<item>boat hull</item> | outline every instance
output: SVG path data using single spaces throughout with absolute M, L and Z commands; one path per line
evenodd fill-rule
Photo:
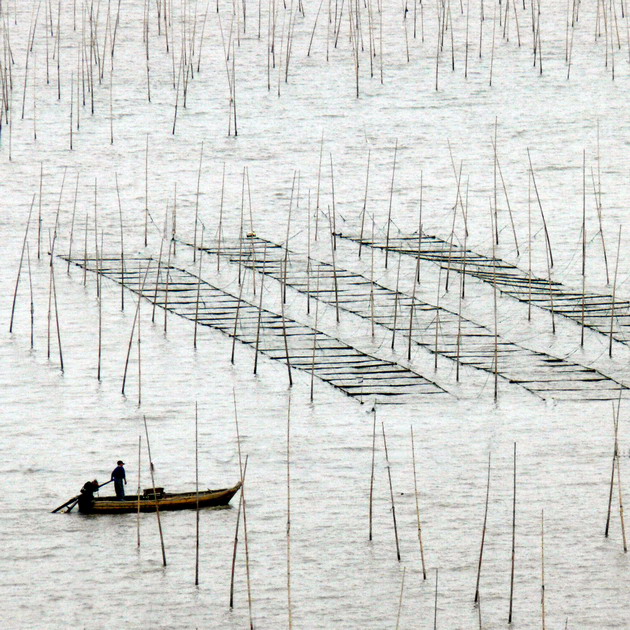
M 175 511 L 180 510 L 201 508 L 226 506 L 241 487 L 240 482 L 232 488 L 226 489 L 199 491 L 198 496 L 195 492 L 183 493 L 166 493 L 158 499 L 141 495 L 139 501 L 137 495 L 127 496 L 122 500 L 112 497 L 95 498 L 93 505 L 89 511 L 83 513 L 96 514 L 120 514 L 142 512 L 155 512 L 159 507 L 159 511 Z

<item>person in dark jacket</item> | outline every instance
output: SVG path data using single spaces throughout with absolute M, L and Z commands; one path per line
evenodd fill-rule
M 93 480 L 85 483 L 81 490 L 81 493 L 78 500 L 79 511 L 84 514 L 89 514 L 92 510 L 94 503 L 94 493 L 98 491 L 99 485 L 97 480 Z
M 124 486 L 126 483 L 126 475 L 124 467 L 124 463 L 122 460 L 118 460 L 116 468 L 112 471 L 111 475 L 111 479 L 114 481 L 115 487 L 116 496 L 118 500 L 124 500 L 125 495 Z

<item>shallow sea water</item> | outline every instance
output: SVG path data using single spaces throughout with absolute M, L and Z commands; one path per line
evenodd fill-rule
M 357 401 L 316 380 L 314 404 L 309 401 L 309 374 L 296 371 L 289 390 L 285 365 L 261 357 L 255 377 L 253 350 L 237 343 L 235 365 L 230 364 L 231 338 L 200 327 L 197 350 L 193 349 L 193 324 L 170 314 L 165 335 L 161 310 L 152 325 L 149 303 L 142 303 L 142 405 L 138 406 L 137 359 L 132 355 L 126 396 L 121 396 L 121 381 L 136 302 L 129 292 L 121 312 L 119 285 L 103 282 L 103 380 L 97 381 L 98 312 L 94 277 L 55 263 L 64 369 L 61 373 L 54 333 L 47 358 L 48 242 L 59 206 L 58 252 L 67 253 L 77 184 L 74 252 L 83 253 L 86 216 L 89 223 L 88 251 L 94 251 L 94 187 L 105 252 L 120 250 L 117 173 L 125 228 L 125 251 L 158 255 L 165 210 L 177 201 L 177 237 L 192 239 L 201 141 L 204 147 L 198 211 L 207 238 L 216 238 L 224 167 L 223 229 L 226 239 L 239 236 L 243 168 L 250 173 L 252 212 L 246 203 L 246 229 L 284 243 L 294 174 L 299 172 L 300 194 L 294 193 L 289 245 L 307 252 L 309 192 L 312 235 L 319 178 L 319 237 L 312 256 L 331 260 L 327 227 L 333 160 L 337 230 L 357 234 L 364 200 L 367 154 L 371 151 L 367 211 L 381 236 L 386 230 L 395 143 L 399 148 L 391 203 L 393 233 L 416 231 L 422 172 L 423 229 L 448 238 L 461 161 L 462 189 L 469 187 L 469 247 L 490 254 L 494 132 L 520 246 L 517 257 L 505 197 L 499 192 L 499 256 L 528 268 L 528 213 L 532 218 L 532 262 L 535 274 L 546 275 L 545 244 L 537 201 L 528 189 L 529 149 L 556 259 L 553 276 L 575 290 L 581 287 L 582 151 L 587 161 L 587 288 L 609 293 L 593 190 L 601 182 L 602 223 L 612 284 L 619 226 L 625 227 L 629 197 L 628 21 L 616 2 L 620 49 L 606 52 L 604 34 L 595 42 L 597 2 L 583 2 L 573 40 L 571 76 L 567 81 L 565 3 L 542 4 L 543 75 L 533 66 L 530 4 L 517 7 L 522 44 L 519 48 L 511 14 L 509 43 L 497 22 L 490 88 L 493 8 L 486 0 L 482 55 L 479 60 L 479 2 L 451 3 L 456 70 L 450 70 L 450 33 L 440 60 L 439 89 L 435 90 L 436 2 L 424 6 L 424 41 L 412 38 L 412 5 L 408 12 L 409 64 L 400 3 L 383 3 L 383 84 L 379 79 L 379 56 L 370 79 L 366 8 L 361 6 L 366 51 L 360 54 L 360 96 L 357 100 L 347 14 L 326 62 L 326 8 L 323 4 L 310 56 L 306 56 L 319 3 L 304 2 L 305 17 L 296 13 L 288 84 L 276 67 L 267 90 L 267 6 L 261 6 L 261 41 L 257 37 L 258 6 L 247 4 L 246 30 L 235 50 L 238 137 L 228 136 L 229 94 L 222 38 L 229 39 L 232 5 L 209 6 L 199 73 L 189 85 L 186 108 L 179 106 L 174 136 L 173 66 L 151 9 L 151 103 L 147 103 L 141 1 L 122 2 L 110 93 L 109 66 L 95 92 L 95 115 L 84 107 L 70 152 L 70 80 L 75 81 L 81 7 L 73 30 L 73 2 L 61 7 L 61 101 L 50 37 L 50 84 L 46 85 L 46 38 L 41 24 L 36 28 L 21 119 L 27 40 L 35 2 L 9 3 L 8 29 L 14 58 L 13 125 L 2 129 L 0 360 L 3 510 L 0 514 L 2 628 L 243 628 L 249 624 L 244 548 L 239 545 L 234 611 L 228 608 L 231 552 L 238 507 L 201 512 L 200 587 L 194 585 L 195 513 L 163 514 L 167 567 L 162 567 L 156 519 L 142 514 L 138 550 L 135 515 L 99 518 L 49 513 L 92 477 L 105 481 L 118 458 L 125 459 L 130 490 L 138 484 L 138 437 L 142 434 L 141 485 L 149 485 L 142 417 L 147 417 L 157 484 L 175 491 L 195 486 L 195 401 L 199 411 L 199 484 L 216 488 L 237 482 L 239 471 L 234 409 L 236 400 L 243 453 L 248 455 L 247 514 L 253 621 L 256 628 L 288 627 L 286 439 L 288 405 L 291 409 L 291 609 L 294 628 L 433 628 L 436 569 L 438 573 L 437 628 L 507 627 L 510 579 L 513 443 L 518 447 L 517 520 L 514 628 L 541 628 L 541 513 L 543 509 L 547 628 L 628 628 L 630 573 L 615 505 L 609 539 L 604 538 L 613 439 L 611 402 L 547 402 L 502 381 L 494 403 L 492 376 L 466 367 L 458 385 L 453 363 L 414 349 L 411 367 L 444 387 L 451 395 L 376 406 L 377 420 L 386 426 L 402 561 L 397 562 L 384 448 L 377 434 L 373 542 L 367 540 L 374 400 Z M 534 309 L 530 323 L 525 305 L 499 299 L 498 327 L 501 337 L 588 365 L 628 383 L 630 350 L 617 341 L 610 359 L 605 336 L 588 331 L 582 349 L 578 324 L 560 320 L 553 336 L 549 312 Z M 407 365 L 403 342 L 392 352 L 389 331 L 377 328 L 373 340 L 368 322 L 321 305 L 319 327 L 358 348 Z M 23 267 L 12 335 L 8 333 L 11 305 L 29 207 L 36 199 L 28 240 L 34 296 L 35 348 L 30 349 L 28 275 Z M 492 289 L 469 281 L 463 314 L 493 327 Z M 428 580 L 421 579 L 409 427 L 413 425 Z M 473 605 L 490 452 L 493 465 L 481 584 L 481 609 Z M 205 258 L 202 276 L 233 293 L 238 291 L 236 267 Z M 621 230 L 616 292 L 629 297 L 630 234 Z M 174 47 L 181 45 L 182 11 L 203 21 L 205 3 L 173 2 Z M 339 240 L 337 266 L 366 272 L 370 258 L 357 259 L 357 247 Z M 435 304 L 439 268 L 423 262 L 422 298 Z M 622 402 L 620 432 L 622 484 L 628 488 L 628 428 Z M 287 291 L 287 316 L 309 324 L 304 296 Z M 145 154 L 149 138 L 149 243 L 144 249 Z M 375 254 L 376 280 L 394 288 L 397 274 Z M 280 312 L 280 286 L 266 280 L 265 307 Z M 414 261 L 401 261 L 401 288 L 410 292 Z M 37 256 L 40 167 L 43 171 L 41 260 Z M 278 32 L 285 32 L 293 5 L 278 5 Z M 468 79 L 463 72 L 467 5 L 470 9 Z M 178 246 L 176 264 L 194 270 L 190 249 Z M 106 31 L 106 3 L 101 2 L 98 38 Z M 441 304 L 457 309 L 456 295 L 442 292 Z

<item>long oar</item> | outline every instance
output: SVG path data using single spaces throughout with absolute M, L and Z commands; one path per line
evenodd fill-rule
M 82 495 L 77 495 L 55 509 L 50 513 L 56 513 L 65 507 L 74 502 L 76 503 L 80 497 Z M 98 489 L 99 489 L 113 481 L 113 479 L 111 479 L 111 480 L 100 485 L 99 485 Z M 74 507 L 74 504 L 71 506 Z M 73 508 L 68 508 L 71 509 Z

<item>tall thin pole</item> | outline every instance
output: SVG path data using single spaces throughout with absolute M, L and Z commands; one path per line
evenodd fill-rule
M 403 567 L 403 572 L 401 582 L 401 586 L 400 590 L 398 610 L 396 624 L 396 630 L 400 629 L 399 628 L 400 618 L 402 607 L 404 590 L 406 567 Z
M 394 155 L 390 192 L 387 224 L 386 237 L 385 262 L 385 269 L 388 265 L 389 243 L 390 235 L 391 220 L 392 208 L 393 196 L 395 173 L 396 168 L 397 146 L 397 139 L 396 139 Z
M 199 476 L 198 453 L 198 404 L 195 400 L 195 482 L 196 504 L 196 542 L 195 565 L 195 585 L 199 585 L 199 551 L 200 547 L 199 542 L 199 525 L 200 523 L 199 518 L 200 514 L 199 507 Z
M 373 417 L 372 446 L 371 472 L 370 479 L 369 506 L 369 541 L 372 541 L 373 535 L 373 495 L 374 479 L 375 457 L 376 431 L 376 407 L 373 407 L 372 411 Z
M 150 260 L 147 266 L 138 298 L 138 302 L 136 306 L 136 310 L 132 326 L 124 370 L 121 393 L 125 395 L 125 386 L 128 367 L 132 346 L 136 323 L 138 320 L 141 300 L 144 292 L 144 288 L 147 276 L 152 262 Z
M 513 606 L 514 580 L 515 570 L 515 544 L 516 522 L 516 463 L 517 451 L 516 442 L 514 442 L 513 463 L 513 494 L 512 527 L 512 538 L 511 561 L 510 595 L 508 624 L 512 624 Z
M 610 322 L 609 339 L 609 357 L 612 357 L 613 339 L 613 328 L 615 309 L 616 288 L 617 284 L 617 279 L 619 260 L 620 249 L 621 235 L 621 230 L 622 228 L 620 224 L 619 229 L 617 253 L 613 285 L 611 308 Z
M 545 601 L 545 569 L 544 546 L 544 508 L 541 512 L 541 616 L 542 630 L 546 630 Z
M 438 591 L 438 579 L 439 571 L 437 567 L 436 568 L 435 590 L 434 605 L 434 621 L 433 630 L 437 630 L 437 613 Z
M 287 458 L 286 469 L 287 491 L 287 523 L 286 527 L 287 543 L 287 595 L 288 617 L 288 626 L 290 630 L 292 629 L 292 601 L 291 597 L 292 593 L 291 588 L 291 495 L 290 458 L 290 430 L 291 408 L 291 399 L 289 396 L 287 415 Z
M 395 538 L 397 555 L 398 562 L 401 560 L 399 543 L 395 508 L 394 497 L 391 475 L 391 469 L 388 454 L 386 438 L 385 434 L 384 423 L 382 423 L 382 431 L 386 460 L 388 475 L 390 493 L 390 497 L 392 506 L 392 514 Z
M 582 188 L 582 289 L 581 312 L 581 335 L 580 344 L 582 348 L 584 344 L 585 314 L 585 283 L 586 261 L 586 186 L 585 163 L 585 151 L 583 151 Z
M 620 405 L 620 401 L 619 400 L 617 411 L 617 418 L 615 426 L 615 436 L 616 446 L 615 450 L 616 454 L 617 483 L 618 487 L 619 507 L 623 547 L 624 553 L 627 553 L 627 543 L 625 527 L 623 502 L 622 493 L 622 489 L 620 467 L 620 463 L 618 443 L 618 437 L 617 439 L 618 431 L 619 417 L 618 417 Z
M 32 279 L 31 265 L 30 254 L 30 249 L 27 242 L 27 259 L 29 279 L 30 295 L 30 343 L 31 351 L 34 347 L 34 299 Z
M 417 482 L 414 438 L 413 425 L 411 428 L 411 438 L 412 456 L 413 468 L 414 488 L 417 522 L 417 528 L 418 536 L 421 558 L 423 575 L 423 579 L 426 580 L 427 578 L 423 544 L 422 535 L 422 529 L 420 517 Z
M 163 534 L 160 517 L 159 507 L 154 476 L 154 467 L 151 455 L 150 446 L 146 416 L 143 416 L 147 446 L 150 470 L 153 489 L 153 493 L 155 502 L 156 512 L 162 552 L 163 566 L 167 566 Z
M 139 435 L 138 450 L 138 475 L 137 498 L 137 547 L 140 548 L 140 514 L 141 492 L 141 434 Z
M 196 198 L 195 209 L 194 232 L 193 247 L 193 263 L 196 262 L 197 238 L 198 212 L 199 206 L 200 184 L 202 166 L 203 154 L 203 140 L 201 144 L 198 173 L 197 182 Z
M 604 536 L 608 538 L 612 504 L 614 488 L 614 483 L 617 457 L 618 439 L 617 441 L 618 429 L 618 417 L 615 411 L 614 401 L 613 404 L 613 413 L 614 435 L 614 445 L 612 463 L 612 468 L 610 486 L 607 516 Z M 621 396 L 621 389 L 620 394 Z
M 479 587 L 483 554 L 486 533 L 488 509 L 490 484 L 491 464 L 491 454 L 488 455 L 487 487 L 482 534 L 479 557 L 477 578 L 474 602 L 479 603 Z
M 144 246 L 146 247 L 148 243 L 148 167 L 149 145 L 149 136 L 147 133 L 146 141 L 145 164 L 145 210 L 144 233 Z
M 14 318 L 14 314 L 16 302 L 19 283 L 20 279 L 27 239 L 30 223 L 33 207 L 35 199 L 35 195 L 33 195 L 26 227 L 23 242 L 15 289 L 13 299 L 10 322 L 9 333 L 13 332 L 12 331 Z

